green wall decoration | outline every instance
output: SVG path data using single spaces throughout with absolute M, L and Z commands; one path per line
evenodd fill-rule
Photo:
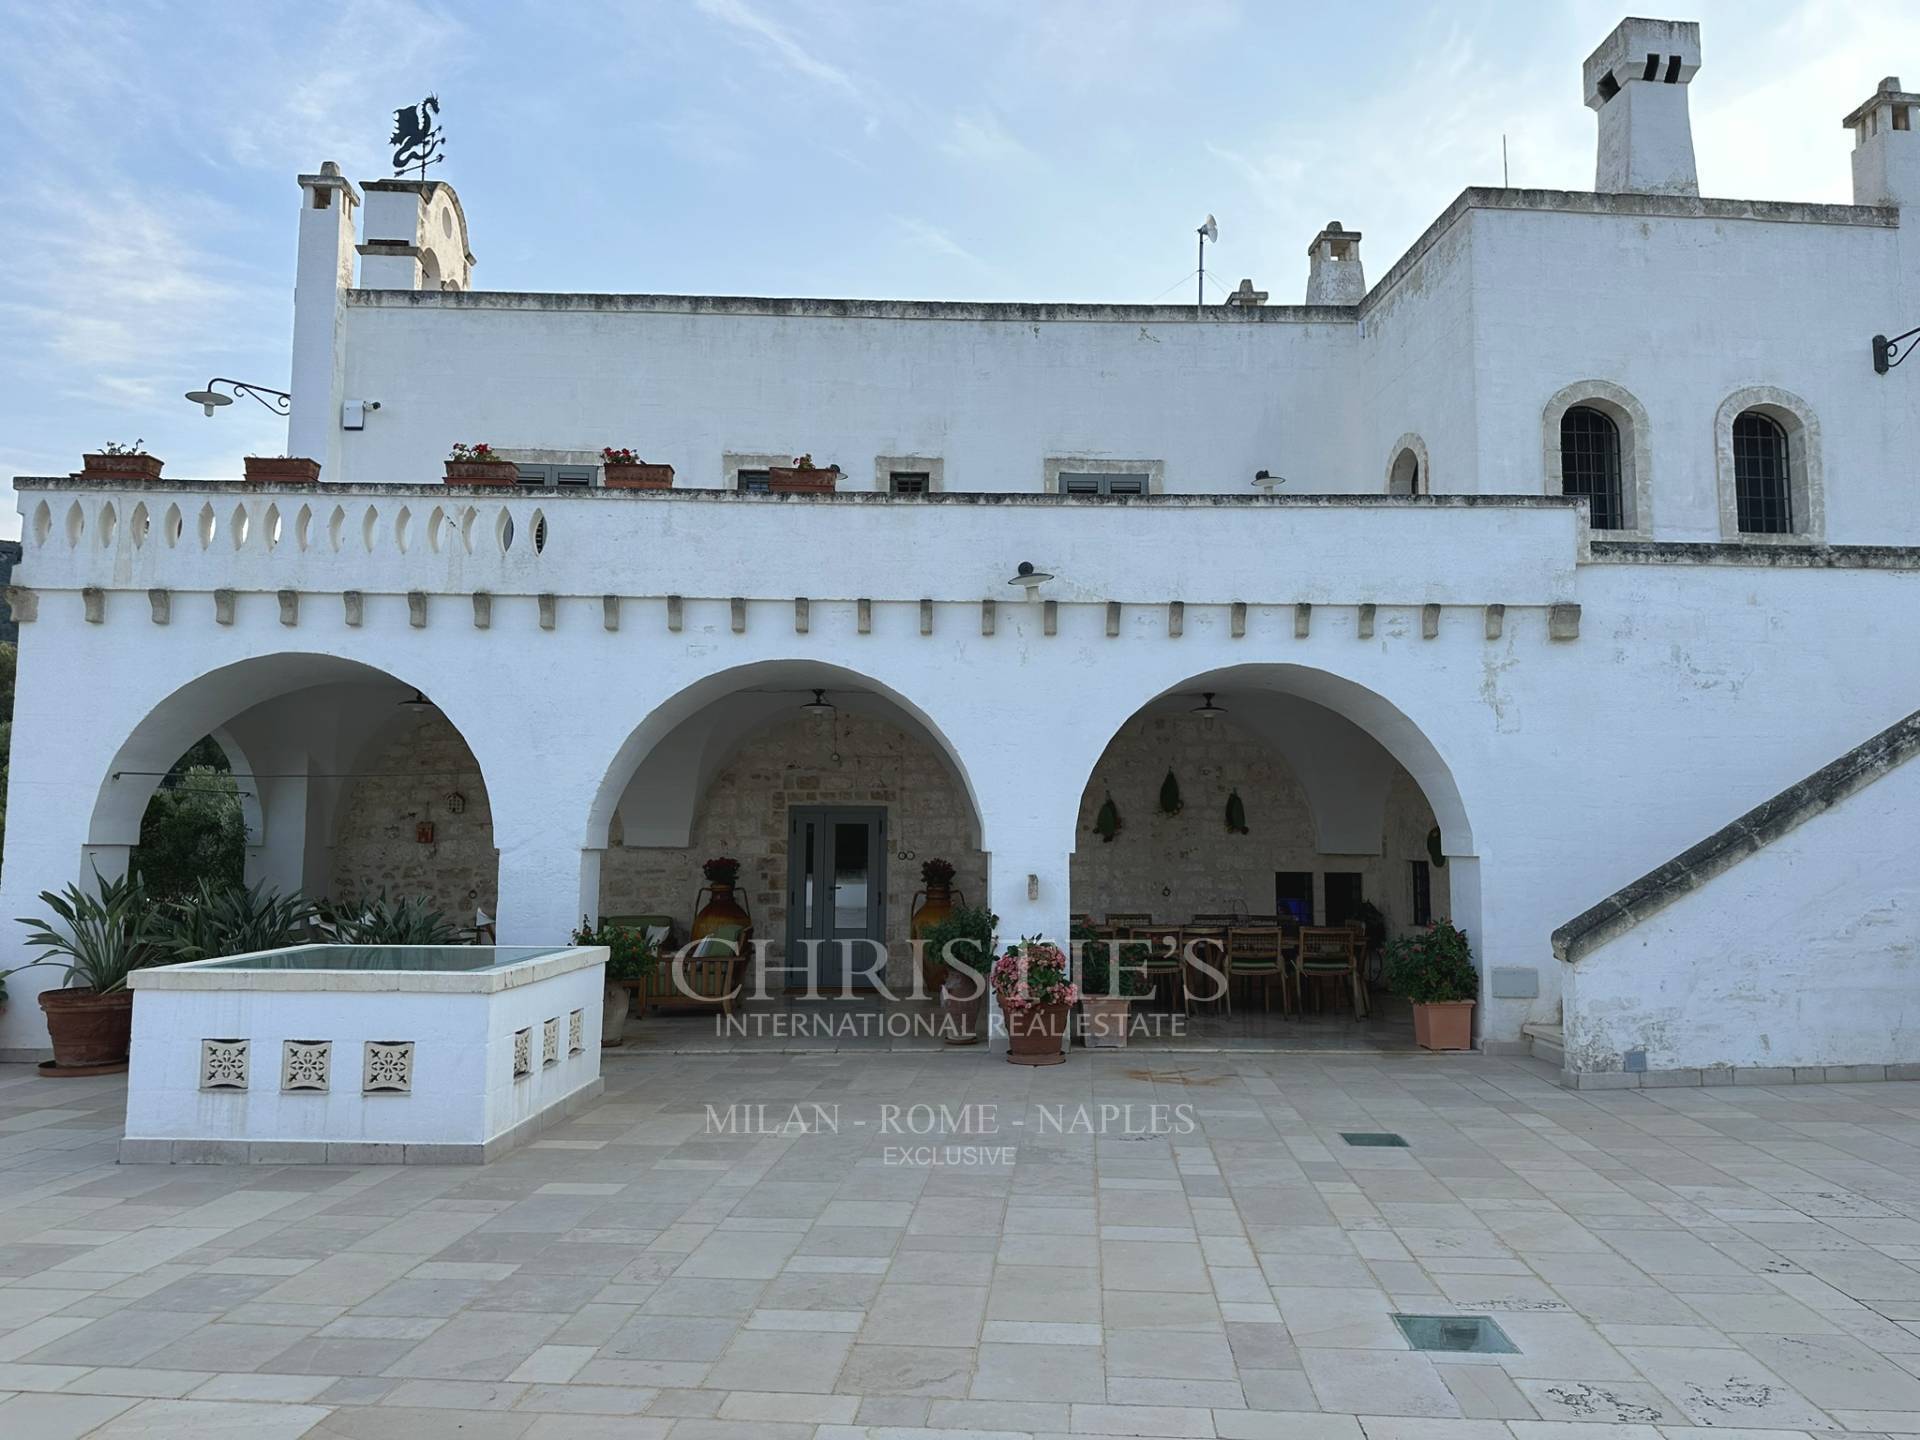
M 1436 826 L 1430 830 L 1426 843 L 1431 862 L 1435 868 L 1446 868 L 1447 858 L 1442 848 L 1442 835 L 1440 829 Z
M 1159 792 L 1159 809 L 1162 814 L 1170 816 L 1178 814 L 1184 808 L 1178 781 L 1170 767 Z
M 1109 791 L 1092 827 L 1100 835 L 1104 843 L 1111 843 L 1123 827 L 1123 821 Z
M 1230 792 L 1225 809 L 1225 825 L 1229 833 L 1243 835 L 1249 833 L 1244 805 L 1236 789 Z

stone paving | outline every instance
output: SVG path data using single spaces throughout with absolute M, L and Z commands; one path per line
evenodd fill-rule
M 1566 1092 L 1534 1061 L 1410 1054 L 1076 1053 L 1064 1067 L 1026 1071 L 980 1053 L 608 1057 L 605 1102 L 487 1168 L 115 1166 L 120 1080 L 45 1081 L 23 1066 L 0 1067 L 0 1438 L 217 1436 L 533 1440 L 1119 1435 L 1377 1440 L 1672 1440 L 1696 1426 L 1781 1437 L 1825 1431 L 1920 1432 L 1920 1084 Z M 1415 1353 L 1389 1318 L 1394 1313 L 1490 1315 L 1518 1354 Z M 1408 1149 L 1349 1147 L 1344 1131 L 1397 1131 Z

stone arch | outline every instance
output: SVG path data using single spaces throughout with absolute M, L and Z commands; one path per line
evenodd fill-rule
M 1591 408 L 1610 419 L 1619 433 L 1621 494 L 1624 524 L 1601 533 L 1610 538 L 1650 538 L 1652 533 L 1651 464 L 1651 425 L 1646 409 L 1626 388 L 1604 380 L 1586 379 L 1563 387 L 1550 398 L 1542 413 L 1543 478 L 1545 494 L 1563 495 L 1565 483 L 1562 449 L 1562 431 L 1567 412 L 1577 407 Z
M 1749 386 L 1734 391 L 1720 404 L 1714 419 L 1714 443 L 1721 538 L 1746 544 L 1801 544 L 1825 540 L 1824 473 L 1820 423 L 1811 405 L 1795 393 L 1774 386 Z M 1739 529 L 1732 430 L 1737 416 L 1752 410 L 1777 423 L 1787 436 L 1793 527 L 1788 533 L 1746 533 Z
M 1387 473 L 1387 493 L 1397 495 L 1423 495 L 1431 493 L 1431 472 L 1427 448 L 1422 438 L 1410 432 L 1401 436 L 1393 445 Z
M 765 713 L 726 725 L 694 725 L 690 722 L 721 700 L 744 694 L 786 693 L 794 696 L 818 687 L 836 696 L 863 693 L 878 698 L 936 748 L 964 795 L 977 828 L 982 821 L 978 793 L 957 751 L 928 713 L 900 692 L 867 675 L 844 667 L 801 659 L 774 659 L 751 663 L 707 675 L 660 703 L 632 730 L 604 770 L 587 817 L 583 846 L 590 851 L 606 847 L 612 820 L 635 778 L 656 751 L 672 757 L 678 795 L 675 802 L 690 808 L 702 788 L 754 730 L 767 722 Z
M 176 688 L 143 716 L 115 752 L 100 783 L 88 821 L 85 846 L 94 859 L 138 844 L 142 816 L 162 776 L 192 744 L 209 734 L 220 744 L 237 774 L 251 777 L 241 788 L 248 824 L 248 879 L 269 878 L 278 889 L 315 888 L 320 848 L 330 843 L 338 798 L 388 709 L 415 691 L 413 686 L 379 667 L 323 653 L 285 652 L 246 659 L 208 671 Z M 293 734 L 300 721 L 312 725 L 310 737 Z M 461 734 L 471 733 L 457 716 L 446 716 Z

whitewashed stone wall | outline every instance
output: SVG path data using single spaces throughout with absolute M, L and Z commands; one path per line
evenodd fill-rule
M 829 723 L 798 712 L 750 738 L 710 785 L 695 814 L 689 848 L 626 847 L 616 829 L 602 865 L 602 913 L 670 913 L 683 937 L 691 924 L 705 859 L 729 854 L 742 862 L 740 888 L 747 896 L 759 939 L 773 941 L 775 956 L 784 954 L 789 807 L 823 805 L 886 807 L 889 819 L 886 924 L 896 979 L 902 971 L 913 896 L 920 887 L 920 863 L 943 857 L 956 865 L 956 884 L 972 904 L 986 901 L 986 858 L 971 844 L 972 821 L 967 800 L 937 755 L 927 744 L 882 720 L 842 711 Z
M 329 891 L 333 897 L 370 896 L 384 889 L 389 897 L 424 895 L 451 920 L 471 925 L 477 908 L 495 915 L 498 906 L 497 861 L 489 800 L 475 757 L 457 730 L 439 711 L 429 710 L 401 718 L 383 743 L 370 748 L 362 767 L 365 777 L 350 783 L 341 805 L 335 835 Z M 434 843 L 421 845 L 415 835 L 421 820 L 434 823 Z M 453 813 L 449 797 L 457 792 L 465 801 L 460 814 Z
M 1410 861 L 1428 858 L 1426 838 L 1434 823 L 1433 811 L 1411 777 L 1398 766 L 1387 799 L 1383 854 L 1331 856 L 1317 851 L 1307 797 L 1283 757 L 1229 720 L 1181 716 L 1137 716 L 1118 733 L 1102 757 L 1082 800 L 1071 872 L 1073 911 L 1101 917 L 1112 911 L 1152 913 L 1156 921 L 1180 921 L 1199 913 L 1274 913 L 1277 871 L 1314 872 L 1316 915 L 1324 915 L 1324 875 L 1328 871 L 1361 872 L 1364 897 L 1380 907 L 1395 930 L 1412 922 Z M 1124 824 L 1112 843 L 1104 842 L 1092 827 L 1110 792 Z M 1179 782 L 1183 808 L 1172 817 L 1159 812 L 1160 789 L 1170 767 Z M 1245 809 L 1248 834 L 1230 834 L 1224 820 L 1229 793 L 1237 788 Z M 1431 870 L 1433 914 L 1448 915 L 1447 871 Z

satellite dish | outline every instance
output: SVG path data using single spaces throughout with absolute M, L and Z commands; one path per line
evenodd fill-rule
M 211 417 L 216 407 L 224 407 L 233 403 L 233 396 L 207 389 L 185 392 L 185 398 L 202 407 L 206 416 Z
M 1200 229 L 1200 233 L 1204 234 L 1207 240 L 1217 242 L 1218 230 L 1214 215 L 1209 214 Z

